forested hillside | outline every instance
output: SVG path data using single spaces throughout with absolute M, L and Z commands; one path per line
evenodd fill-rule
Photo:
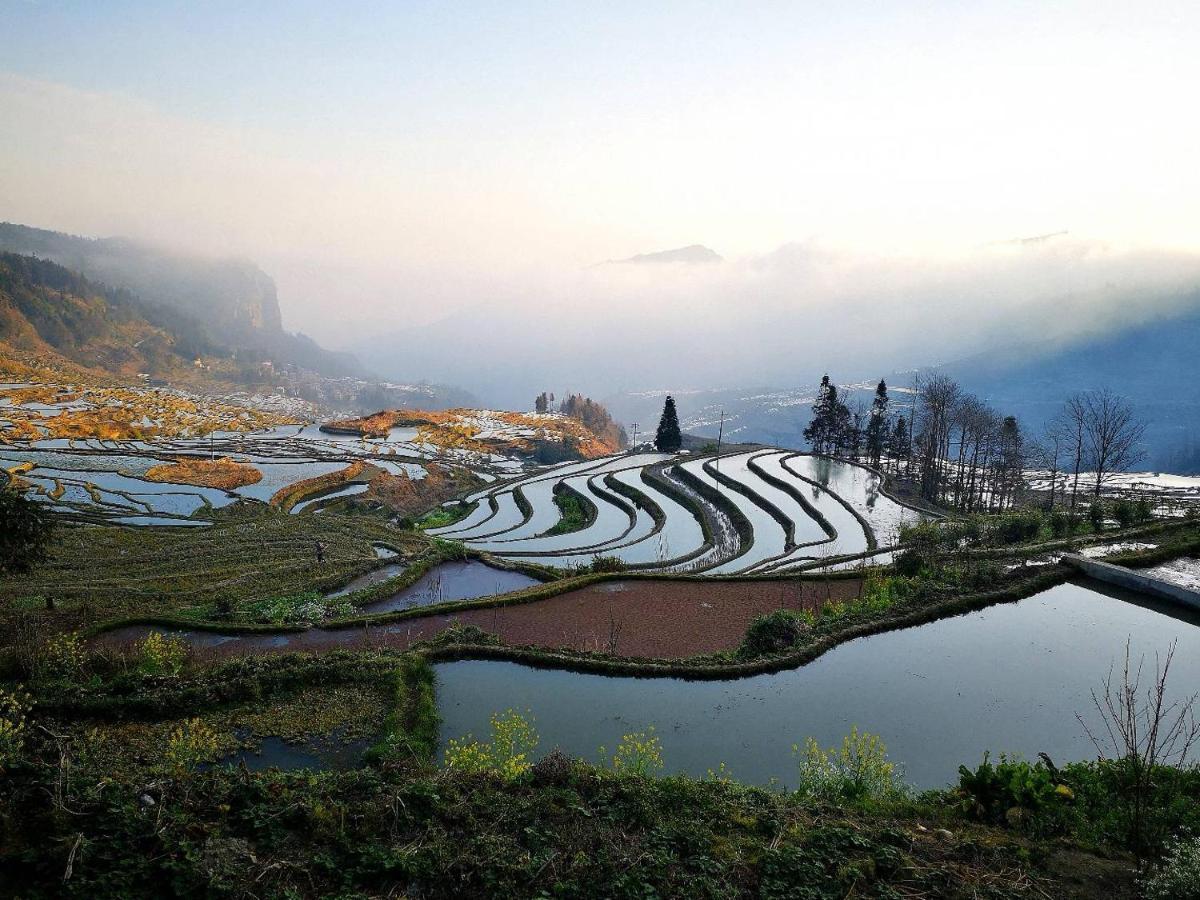
M 135 293 L 147 307 L 163 309 L 163 314 L 182 313 L 198 325 L 204 341 L 242 351 L 242 356 L 292 364 L 333 376 L 357 373 L 359 366 L 352 356 L 323 349 L 306 335 L 284 332 L 274 280 L 248 260 L 189 257 L 121 238 L 90 239 L 11 223 L 0 223 L 0 250 L 49 259 L 96 282 Z
M 11 347 L 40 354 L 52 354 L 84 366 L 126 376 L 141 372 L 166 374 L 216 350 L 199 324 L 180 312 L 148 306 L 128 291 L 116 290 L 95 283 L 50 261 L 3 252 L 0 256 L 0 340 Z

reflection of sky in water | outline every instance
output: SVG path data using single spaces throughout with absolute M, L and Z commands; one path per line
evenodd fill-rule
M 1031 759 L 1044 750 L 1059 764 L 1098 755 L 1074 716 L 1078 713 L 1098 725 L 1091 696 L 1131 636 L 1133 653 L 1153 655 L 1179 639 L 1170 685 L 1176 698 L 1200 690 L 1200 627 L 1120 598 L 1127 596 L 1090 583 L 1061 585 L 1032 598 L 913 628 L 855 640 L 796 670 L 726 682 L 609 677 L 528 668 L 504 662 L 458 662 L 437 665 L 441 740 L 488 733 L 488 716 L 508 708 L 530 709 L 541 740 L 541 754 L 557 746 L 570 754 L 598 760 L 597 747 L 613 747 L 622 734 L 654 725 L 662 743 L 667 772 L 684 771 L 700 777 L 723 760 L 739 780 L 765 785 L 773 776 L 793 786 L 797 766 L 790 747 L 812 735 L 825 747 L 836 745 L 852 726 L 881 735 L 893 760 L 903 765 L 907 780 L 922 788 L 953 782 L 958 764 L 976 765 L 984 752 L 1016 751 Z

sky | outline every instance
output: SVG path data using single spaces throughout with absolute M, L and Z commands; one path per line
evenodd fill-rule
M 910 302 L 920 304 L 949 273 L 986 272 L 999 295 L 1021 309 L 1096 280 L 1088 271 L 1118 271 L 1136 294 L 1141 261 L 1168 255 L 1185 270 L 1200 247 L 1200 124 L 1193 91 L 1200 82 L 1200 7 L 1193 3 L 1030 2 L 920 3 L 226 3 L 6 0 L 0 66 L 0 218 L 94 236 L 123 234 L 199 252 L 252 257 L 279 282 L 285 324 L 342 349 L 481 314 L 542 322 L 557 340 L 552 324 L 624 308 L 631 328 L 639 309 L 721 320 L 758 295 L 797 317 L 881 293 L 878 282 L 903 272 Z M 715 248 L 728 262 L 702 276 L 669 269 L 631 280 L 592 264 L 694 243 Z M 1064 231 L 1069 261 L 1031 283 L 1037 265 L 1002 265 L 1007 240 Z M 963 311 L 980 302 L 965 290 Z

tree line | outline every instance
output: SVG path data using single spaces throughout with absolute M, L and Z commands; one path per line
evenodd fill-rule
M 577 419 L 589 430 L 598 436 L 623 447 L 628 443 L 627 436 L 623 427 L 615 423 L 607 410 L 602 404 L 580 394 L 569 394 L 559 402 L 557 410 L 559 414 Z M 535 398 L 535 411 L 540 414 L 548 413 L 555 399 L 553 393 L 543 392 Z
M 803 433 L 814 452 L 853 459 L 909 479 L 925 500 L 967 512 L 1004 511 L 1020 502 L 1027 488 L 1026 472 L 1033 467 L 1048 474 L 1048 506 L 1067 502 L 1073 511 L 1084 491 L 1098 498 L 1104 485 L 1117 473 L 1128 470 L 1143 458 L 1142 438 L 1145 427 L 1127 401 L 1107 388 L 1070 395 L 1041 433 L 1031 440 L 1015 416 L 1002 414 L 943 373 L 918 377 L 910 403 L 895 413 L 885 380 L 881 379 L 869 406 L 860 400 L 848 401 L 826 375 L 821 381 L 812 410 L 812 420 Z

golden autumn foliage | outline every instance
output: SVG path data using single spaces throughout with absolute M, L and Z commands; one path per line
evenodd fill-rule
M 248 432 L 296 422 L 292 417 L 262 411 L 210 398 L 188 396 L 180 392 L 166 389 L 103 385 L 80 380 L 78 371 L 56 372 L 52 369 L 37 369 L 12 361 L 5 361 L 0 367 L 0 381 L 11 379 L 15 382 L 62 377 L 61 381 L 40 381 L 29 386 L 0 391 L 0 397 L 9 401 L 4 410 L 5 424 L 0 424 L 0 439 L 8 441 L 30 441 L 42 439 L 152 440 L 202 436 L 215 431 Z M 63 408 L 48 413 L 38 408 L 37 404 L 81 404 L 83 408 Z
M 380 470 L 362 461 L 356 461 L 344 469 L 300 481 L 289 485 L 276 492 L 269 501 L 271 505 L 287 510 L 307 497 L 325 492 L 353 481 L 366 481 L 378 476 Z
M 262 479 L 262 473 L 252 466 L 226 457 L 214 460 L 192 457 L 181 457 L 168 464 L 157 465 L 149 469 L 145 476 L 149 481 L 185 484 L 229 490 L 258 482 Z
M 418 432 L 413 442 L 444 450 L 455 450 L 476 453 L 533 454 L 539 444 L 569 442 L 576 453 L 587 460 L 616 452 L 620 449 L 619 434 L 614 427 L 601 434 L 592 431 L 579 419 L 572 416 L 455 408 L 438 411 L 402 409 L 380 411 L 364 417 L 328 422 L 324 427 L 334 432 L 358 434 L 365 438 L 386 437 L 393 427 L 415 427 Z

